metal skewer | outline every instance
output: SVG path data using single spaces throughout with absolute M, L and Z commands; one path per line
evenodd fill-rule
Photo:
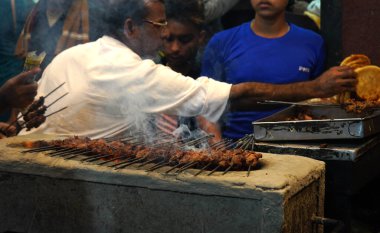
M 112 167 L 110 168 L 115 167 L 116 167 L 116 166 L 124 164 L 130 162 L 138 160 L 140 158 L 131 158 L 129 159 L 128 159 L 124 161 L 113 164 L 108 166 L 108 167 Z
M 223 140 L 222 140 L 218 142 L 211 145 L 210 146 L 211 148 L 215 148 L 216 149 L 221 146 L 225 146 L 223 145 L 231 140 L 229 139 L 225 139 Z
M 59 147 L 55 146 L 54 144 L 53 146 L 49 146 L 36 148 L 23 151 L 20 153 L 30 153 L 39 152 L 52 150 Z
M 111 155 L 103 154 L 97 154 L 99 155 L 88 157 L 89 158 L 85 158 L 79 161 L 83 162 L 90 162 L 95 161 L 102 158 L 108 157 Z
M 146 170 L 148 172 L 153 171 L 165 166 L 170 165 L 171 162 L 169 161 L 170 162 L 166 162 L 166 160 L 164 160 L 154 166 Z
M 315 103 L 297 102 L 281 101 L 269 100 L 265 100 L 257 103 L 260 104 L 279 104 L 288 105 L 305 106 L 315 106 L 320 107 L 318 106 L 327 107 L 340 107 L 340 105 L 336 104 L 325 104 L 319 103 L 321 104 Z
M 51 116 L 64 110 L 69 107 L 66 107 L 68 106 L 64 107 L 60 109 L 45 116 L 46 118 Z
M 58 98 L 48 105 L 47 104 L 46 109 L 48 108 L 60 100 L 64 97 L 69 94 L 68 92 L 64 94 Z
M 64 107 L 54 112 L 50 113 L 50 114 L 45 116 L 46 118 L 51 116 L 66 109 L 67 107 L 68 106 Z M 26 126 L 28 122 L 33 121 L 31 120 L 35 119 L 35 117 L 29 120 L 30 121 L 23 122 L 20 126 L 20 128 L 24 128 L 24 126 Z
M 138 166 L 137 167 L 139 168 L 145 166 L 145 165 L 155 161 L 159 159 L 160 158 L 154 158 L 149 160 L 148 160 L 144 162 Z
M 115 170 L 121 169 L 136 163 L 138 163 L 145 160 L 146 158 L 144 157 L 142 158 L 140 158 L 136 160 L 122 165 L 117 167 L 114 167 Z
M 186 163 L 178 163 L 178 164 L 174 166 L 165 172 L 166 173 L 168 173 L 173 170 L 185 164 Z
M 210 138 L 214 137 L 214 135 L 212 134 L 208 135 L 206 135 L 204 136 L 193 140 L 185 143 L 183 143 L 185 144 L 181 147 L 184 148 L 187 146 L 191 146 L 196 145 L 203 141 L 208 140 Z
M 247 172 L 247 177 L 249 177 L 252 165 L 253 164 L 249 165 Z
M 76 155 L 73 157 L 79 156 L 77 155 L 82 155 L 86 153 L 90 153 L 87 150 L 83 149 L 75 149 L 75 150 L 64 152 L 60 153 L 62 154 L 58 154 L 55 156 L 64 157 L 70 155 L 70 159 L 71 157 L 71 155 Z
M 101 165 L 111 162 L 115 161 L 119 159 L 129 158 L 128 157 L 127 155 L 123 155 L 121 156 L 120 156 L 110 159 L 103 161 L 97 164 L 97 165 Z
M 202 168 L 201 169 L 200 171 L 195 174 L 194 175 L 194 176 L 198 176 L 200 174 L 204 171 L 205 171 L 205 169 L 209 167 L 212 163 L 208 163 L 207 165 Z
M 53 155 L 57 156 L 63 156 L 71 154 L 76 152 L 80 149 L 73 148 L 68 149 L 70 150 L 58 152 Z
M 232 168 L 234 164 L 232 163 L 223 173 L 222 175 L 224 175 Z
M 198 163 L 198 161 L 193 161 L 195 162 L 191 162 L 186 165 L 185 165 L 175 172 L 178 174 L 179 174 L 184 171 L 192 167 Z
M 49 155 L 54 156 L 56 154 L 60 154 L 58 153 L 65 152 L 73 149 L 71 148 L 63 148 L 65 147 L 58 149 L 52 152 L 46 153 Z
M 64 82 L 50 92 L 44 97 L 45 99 L 57 90 L 65 84 L 65 82 Z
M 87 154 L 92 152 L 89 151 L 83 151 L 85 152 L 81 152 L 75 153 L 72 155 L 68 157 L 63 158 L 66 160 L 71 159 L 80 155 L 87 155 Z
M 220 165 L 219 165 L 216 167 L 209 173 L 206 175 L 208 176 L 212 175 L 218 168 L 219 170 Z
M 19 121 L 17 120 L 19 120 L 31 111 L 31 110 L 29 107 L 27 111 L 25 112 L 27 113 L 22 114 L 18 117 L 12 122 L 9 125 L 5 130 L 6 132 L 9 128 L 9 127 L 13 125 Z M 45 99 L 61 87 L 66 83 L 64 82 L 50 92 L 44 97 L 41 96 L 40 99 L 41 97 Z

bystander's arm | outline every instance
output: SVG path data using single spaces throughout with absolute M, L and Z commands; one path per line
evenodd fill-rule
M 17 134 L 17 130 L 15 126 L 10 126 L 10 125 L 6 123 L 0 122 L 0 139 L 7 137 L 14 136 Z
M 203 117 L 202 116 L 198 116 L 197 119 L 198 124 L 199 122 L 199 127 L 204 131 L 210 134 L 214 135 L 215 136 L 209 139 L 209 143 L 212 144 L 216 143 L 222 140 L 222 135 L 220 127 L 218 123 L 214 123 L 209 121 Z
M 33 102 L 34 98 L 37 93 L 37 84 L 34 82 L 30 83 L 29 79 L 32 79 L 34 75 L 38 73 L 40 70 L 38 67 L 30 71 L 24 72 L 8 80 L 5 84 L 0 87 L 0 112 L 1 112 L 8 108 L 24 108 Z

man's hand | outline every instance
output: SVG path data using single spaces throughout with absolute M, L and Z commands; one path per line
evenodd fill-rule
M 28 81 L 36 74 L 41 71 L 39 68 L 35 68 L 35 69 L 22 73 L 8 80 L 4 85 L 0 87 L 0 93 L 1 103 L 0 110 L 11 107 L 14 108 L 24 108 L 31 104 L 35 97 L 37 93 L 37 85 L 35 82 L 31 83 Z
M 1 122 L 0 123 L 0 139 L 7 137 L 14 136 L 17 134 L 17 131 L 15 126 L 8 126 L 10 125 L 5 123 Z
M 314 80 L 316 93 L 318 97 L 330 97 L 338 93 L 346 91 L 355 91 L 355 86 L 357 82 L 354 71 L 352 68 L 344 66 L 337 67 L 333 67 L 325 72 L 318 78 Z

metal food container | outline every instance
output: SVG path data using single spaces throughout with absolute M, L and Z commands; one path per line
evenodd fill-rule
M 294 105 L 270 116 L 257 121 L 253 123 L 255 141 L 262 141 L 312 140 L 335 139 L 358 139 L 370 136 L 380 132 L 380 110 L 376 110 L 371 114 L 364 114 L 348 113 L 342 108 L 335 106 L 296 106 Z M 306 111 L 316 118 L 314 120 L 286 120 L 290 117 L 295 116 L 302 111 Z M 319 119 L 322 117 L 326 119 Z

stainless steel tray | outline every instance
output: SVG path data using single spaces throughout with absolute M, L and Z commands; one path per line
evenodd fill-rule
M 348 113 L 344 110 L 335 106 L 292 106 L 269 117 L 253 122 L 254 134 L 255 140 L 260 141 L 312 140 L 333 139 L 357 139 L 366 137 L 380 132 L 380 110 L 377 110 L 369 115 L 361 115 L 352 113 Z M 294 116 L 302 110 L 306 110 L 316 117 L 326 116 L 329 119 L 317 120 L 305 120 L 285 121 L 289 117 Z
M 261 152 L 277 154 L 287 154 L 298 155 L 320 160 L 324 160 L 355 161 L 359 160 L 361 156 L 368 153 L 368 151 L 374 151 L 376 157 L 380 148 L 380 134 L 375 136 L 359 140 L 343 140 L 343 143 L 341 140 L 317 141 L 304 141 L 300 142 L 292 141 L 270 142 L 254 142 L 254 150 L 257 152 Z

